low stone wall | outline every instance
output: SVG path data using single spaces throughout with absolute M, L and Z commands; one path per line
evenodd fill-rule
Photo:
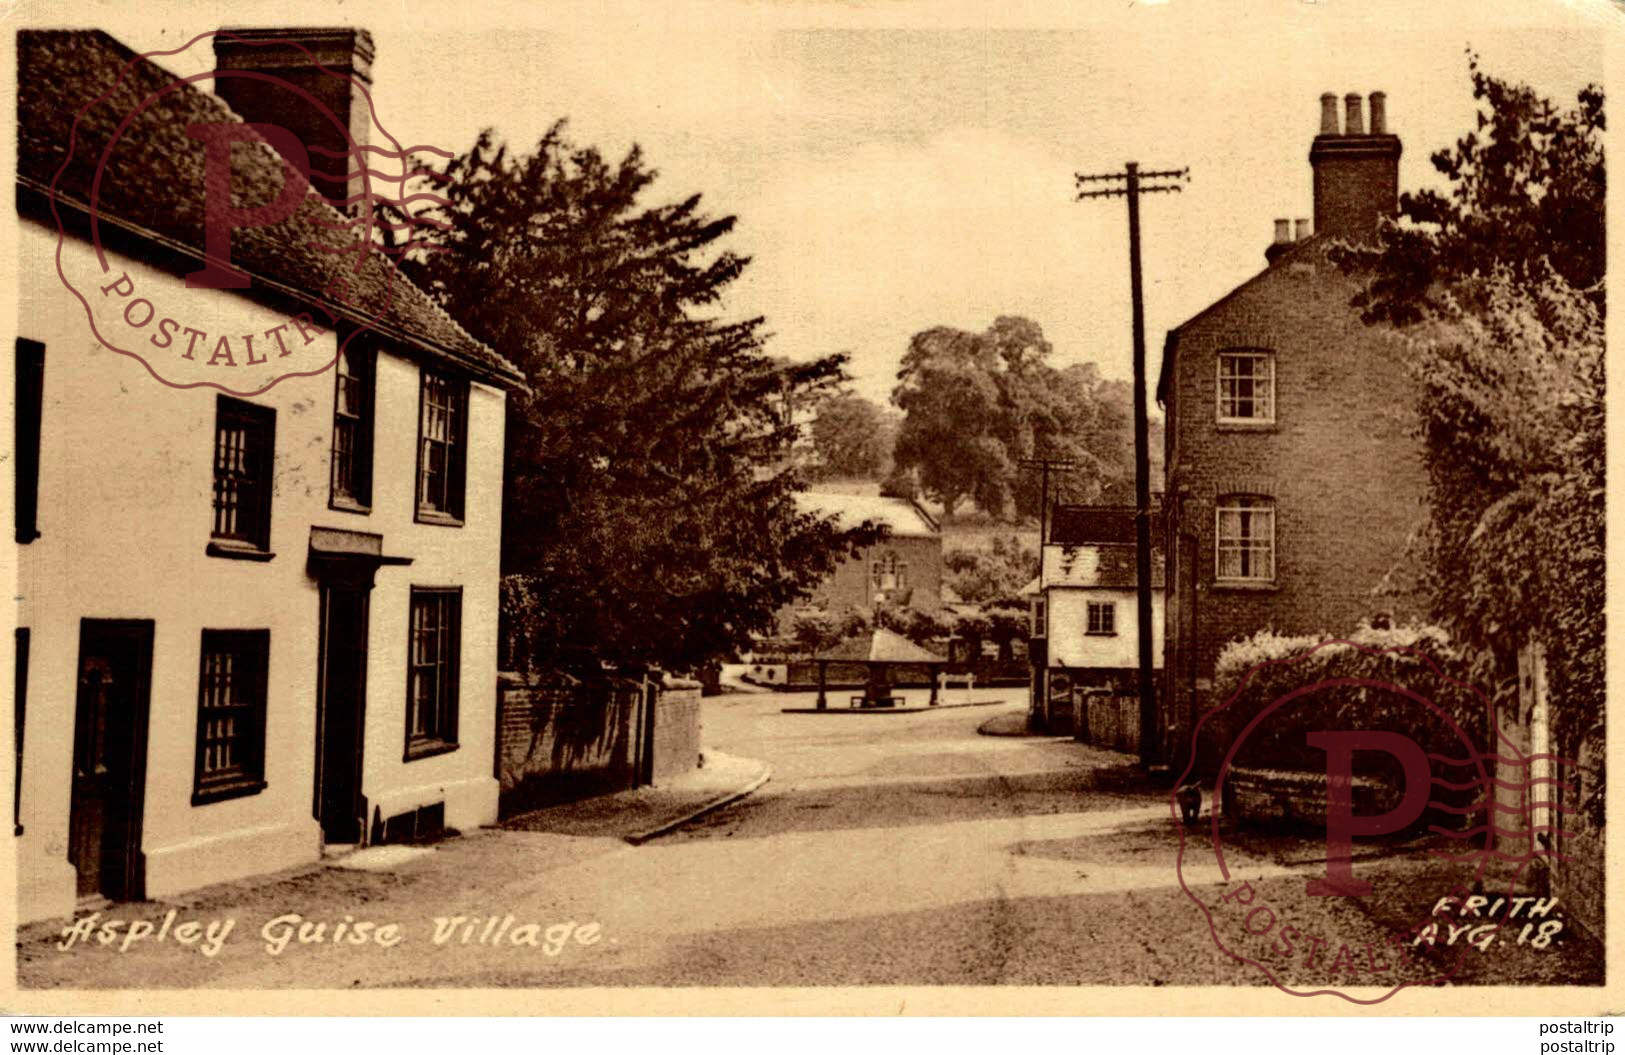
M 1325 831 L 1327 812 L 1327 778 L 1325 773 L 1231 768 L 1225 776 L 1223 810 L 1226 816 L 1243 825 L 1268 828 L 1308 828 Z M 1353 779 L 1354 813 L 1362 816 L 1379 815 L 1397 807 L 1402 791 L 1362 777 Z
M 505 817 L 533 808 L 634 788 L 644 783 L 665 781 L 696 767 L 700 760 L 701 685 L 697 682 L 670 678 L 658 686 L 623 678 L 606 678 L 588 682 L 557 673 L 527 678 L 507 671 L 498 676 L 498 733 L 494 769 L 501 786 L 500 814 Z

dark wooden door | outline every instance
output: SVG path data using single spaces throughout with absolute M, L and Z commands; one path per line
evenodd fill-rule
M 321 649 L 319 691 L 319 731 L 316 788 L 316 814 L 328 844 L 356 844 L 365 830 L 365 805 L 360 794 L 365 710 L 369 591 L 365 588 L 332 583 L 322 586 Z
M 149 622 L 84 620 L 81 629 L 70 817 L 69 855 L 77 870 L 79 894 L 103 894 L 118 901 L 143 897 L 143 860 L 140 849 L 143 808 L 152 626 Z

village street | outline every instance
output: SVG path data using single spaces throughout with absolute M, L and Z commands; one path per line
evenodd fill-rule
M 178 909 L 170 937 L 59 949 L 61 923 L 28 927 L 21 940 L 20 981 L 24 987 L 239 987 L 699 985 L 1265 984 L 1257 970 L 1234 962 L 1216 948 L 1201 913 L 1181 892 L 1174 869 L 1178 842 L 1165 797 L 1145 783 L 1130 758 L 1058 738 L 978 735 L 985 722 L 1011 730 L 1021 725 L 1023 691 L 977 689 L 976 697 L 1007 702 L 898 715 L 780 713 L 803 696 L 732 694 L 705 701 L 705 734 L 711 749 L 768 760 L 773 779 L 753 794 L 649 843 L 521 830 L 485 830 L 443 842 L 379 871 L 324 867 L 207 889 L 171 902 L 101 907 L 103 918 L 161 920 Z M 1320 866 L 1311 848 L 1232 847 L 1231 869 L 1284 898 Z M 1513 947 L 1473 956 L 1473 981 L 1504 970 L 1526 979 L 1574 967 L 1556 946 L 1545 954 Z M 1319 918 L 1295 922 L 1354 941 L 1381 940 L 1377 925 L 1347 899 L 1320 899 Z M 399 941 L 389 946 L 331 941 L 339 922 L 398 926 Z M 187 919 L 230 928 L 210 956 L 173 938 Z M 504 931 L 540 923 L 538 944 L 481 943 L 491 915 L 515 917 Z M 327 942 L 301 944 L 287 914 L 328 922 Z M 437 945 L 435 919 L 462 915 L 475 925 L 449 924 Z M 1197 866 L 1193 883 L 1217 895 L 1222 888 Z M 1429 886 L 1412 900 L 1431 901 Z

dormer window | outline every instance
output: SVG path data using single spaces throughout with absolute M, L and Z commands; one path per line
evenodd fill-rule
M 1275 421 L 1275 382 L 1274 357 L 1272 353 L 1256 350 L 1220 352 L 1218 359 L 1217 388 L 1217 418 L 1220 424 L 1267 424 Z

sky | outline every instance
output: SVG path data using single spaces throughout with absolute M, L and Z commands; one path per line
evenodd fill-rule
M 220 25 L 364 25 L 375 39 L 374 98 L 382 122 L 398 140 L 463 150 L 486 125 L 522 150 L 562 116 L 576 139 L 618 156 L 636 142 L 661 175 L 652 192 L 663 201 L 701 192 L 709 211 L 740 218 L 729 245 L 754 259 L 723 305 L 729 315 L 766 317 L 771 353 L 799 359 L 846 351 L 857 391 L 884 403 L 911 334 L 939 324 L 980 331 L 1001 314 L 1025 315 L 1042 325 L 1058 365 L 1093 361 L 1107 377 L 1131 376 L 1127 219 L 1122 199 L 1074 202 L 1074 173 L 1118 170 L 1131 159 L 1147 169 L 1190 168 L 1186 192 L 1147 197 L 1141 206 L 1148 352 L 1153 389 L 1164 334 L 1261 269 L 1275 219 L 1312 216 L 1308 147 L 1318 128 L 1320 93 L 1387 92 L 1389 129 L 1402 137 L 1401 188 L 1438 183 L 1427 157 L 1474 126 L 1465 49 L 1476 49 L 1490 73 L 1526 82 L 1565 103 L 1587 82 L 1602 82 L 1621 20 L 1603 0 L 1389 2 L 1377 0 L 1105 0 L 1064 5 L 1023 3 L 565 3 L 538 5 L 248 1 L 210 17 L 208 5 L 88 3 L 69 21 L 42 5 L 13 9 L 14 22 L 100 25 L 140 51 L 167 48 Z M 207 49 L 161 61 L 182 76 L 209 68 Z

